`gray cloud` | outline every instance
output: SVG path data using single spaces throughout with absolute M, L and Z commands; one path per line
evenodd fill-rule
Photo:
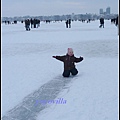
M 69 14 L 73 13 L 77 14 L 82 13 L 99 13 L 99 9 L 102 8 L 103 8 L 105 11 L 108 6 L 112 7 L 111 8 L 111 12 L 113 13 L 117 13 L 118 11 L 118 1 L 116 0 L 2 0 L 2 16 L 16 16 L 33 15 L 50 15 L 61 14 L 59 15 L 65 14 Z

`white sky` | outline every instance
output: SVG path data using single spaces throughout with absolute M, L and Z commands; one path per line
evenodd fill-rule
M 78 14 L 90 13 L 94 13 L 99 14 L 99 9 L 102 7 L 105 13 L 107 7 L 110 7 L 111 9 L 111 13 L 118 13 L 118 0 L 2 0 L 2 17 L 6 17 L 23 16 L 29 15 L 32 16 L 41 16 L 48 15 L 46 16 L 53 15 L 64 15 L 73 13 Z

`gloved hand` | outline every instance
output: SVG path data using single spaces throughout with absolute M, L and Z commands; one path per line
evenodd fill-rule
M 80 59 L 83 60 L 83 57 L 81 56 L 80 55 Z
M 56 58 L 56 56 L 51 56 L 54 58 Z

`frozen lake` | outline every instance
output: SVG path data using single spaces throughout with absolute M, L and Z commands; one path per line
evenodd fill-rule
M 117 27 L 108 20 L 105 21 L 105 28 L 99 28 L 99 20 L 91 21 L 91 23 L 83 23 L 79 21 L 74 21 L 71 28 L 65 28 L 65 21 L 61 22 L 53 22 L 49 24 L 42 22 L 39 28 L 32 28 L 31 31 L 25 31 L 24 24 L 21 23 L 8 25 L 2 24 L 2 112 L 3 120 L 47 120 L 48 118 L 54 120 L 71 120 L 75 119 L 90 120 L 118 120 L 118 31 Z M 75 56 L 78 57 L 83 56 L 84 58 L 83 62 L 76 64 L 79 74 L 74 78 L 72 77 L 67 79 L 62 77 L 63 67 L 62 63 L 52 58 L 53 55 L 62 55 L 66 54 L 68 47 L 72 47 L 74 51 Z M 63 98 L 68 102 L 64 105 L 49 104 L 43 105 L 39 104 L 35 107 L 35 102 L 42 99 L 46 100 L 53 100 Z

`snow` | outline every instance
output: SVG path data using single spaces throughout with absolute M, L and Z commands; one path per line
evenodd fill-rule
M 65 22 L 53 22 L 49 24 L 42 22 L 40 28 L 32 28 L 31 31 L 25 31 L 24 24 L 21 23 L 8 25 L 2 24 L 2 114 L 3 120 L 10 120 L 14 119 L 21 120 L 41 120 L 39 119 L 45 120 L 49 119 L 56 120 L 74 120 L 78 119 L 85 120 L 118 120 L 118 54 L 118 30 L 115 25 L 110 23 L 110 19 L 105 21 L 105 28 L 99 28 L 99 21 L 97 20 L 90 23 L 81 23 L 80 21 L 76 21 L 72 22 L 72 28 L 65 28 Z M 68 47 L 72 47 L 74 51 L 75 57 L 83 56 L 84 60 L 80 63 L 77 63 L 76 66 L 79 72 L 77 76 L 68 78 L 62 78 L 63 67 L 63 63 L 51 57 L 54 55 L 65 55 Z M 30 106 L 27 104 L 28 100 L 40 100 L 40 97 L 44 98 L 44 94 L 49 100 L 56 100 L 62 98 L 67 101 L 66 104 L 59 104 L 53 103 L 44 105 L 42 109 L 40 105 L 36 106 L 36 111 L 35 106 L 33 107 L 31 101 Z M 24 111 L 25 114 L 23 116 L 18 114 L 21 109 L 19 108 L 24 106 L 32 112 L 31 116 L 27 116 L 27 110 Z M 40 96 L 39 91 L 43 92 Z M 38 94 L 38 97 L 33 94 Z M 44 85 L 43 89 L 40 88 Z

